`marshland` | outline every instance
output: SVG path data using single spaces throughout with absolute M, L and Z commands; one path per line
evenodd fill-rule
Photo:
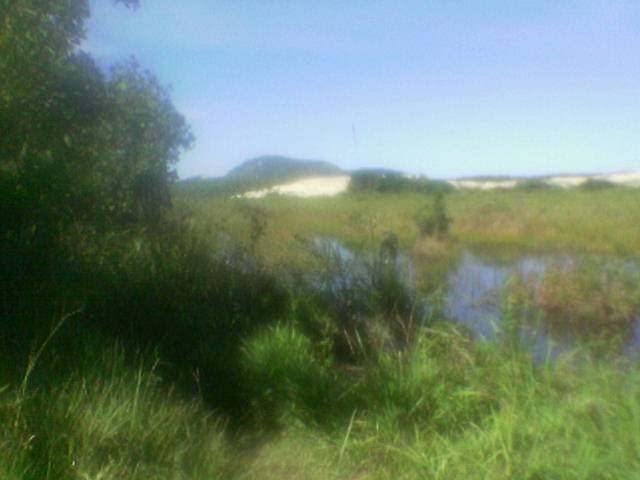
M 268 26 L 275 38 L 294 39 L 324 60 L 298 59 L 299 50 L 249 42 L 253 16 L 229 6 L 214 13 L 242 21 L 245 45 L 231 62 L 218 43 L 185 47 L 161 21 L 211 19 L 208 9 L 190 1 L 177 13 L 165 4 L 20 0 L 0 5 L 0 10 L 0 151 L 0 477 L 7 480 L 128 479 L 635 479 L 640 471 L 640 178 L 626 163 L 599 164 L 592 174 L 560 175 L 565 169 L 581 170 L 558 152 L 552 170 L 525 155 L 490 171 L 471 161 L 450 175 L 438 174 L 448 157 L 447 129 L 438 130 L 432 159 L 421 164 L 422 174 L 408 174 L 383 155 L 385 142 L 408 151 L 379 127 L 381 157 L 366 149 L 353 124 L 347 143 L 372 160 L 312 161 L 273 155 L 223 165 L 230 173 L 188 179 L 199 163 L 188 154 L 205 113 L 179 113 L 187 98 L 180 84 L 174 92 L 162 85 L 171 72 L 144 43 L 163 41 L 156 28 L 196 59 L 203 49 L 226 66 L 228 77 L 268 64 L 265 91 L 251 91 L 257 79 L 227 87 L 228 98 L 217 97 L 220 119 L 228 101 L 243 113 L 242 98 L 284 91 L 275 79 L 285 63 L 305 75 L 303 65 L 339 71 L 324 41 Z M 459 12 L 440 6 L 428 12 L 455 24 L 468 17 L 482 48 L 496 48 L 496 27 L 517 40 L 519 51 L 532 55 L 546 45 L 536 28 L 521 36 L 477 11 Z M 122 47 L 113 35 L 119 25 L 140 27 L 120 31 L 158 71 L 159 79 L 133 59 L 105 67 Z M 512 78 L 496 64 L 500 95 L 471 103 L 490 118 L 502 98 L 519 98 Z M 516 151 L 508 118 L 521 118 L 508 108 L 489 131 L 465 118 L 492 146 L 501 131 L 510 156 Z M 620 143 L 615 153 L 636 152 L 638 144 L 592 120 L 580 134 L 599 133 Z M 383 15 L 385 8 L 363 17 L 361 36 L 387 18 L 419 37 L 408 17 Z M 607 34 L 587 20 L 590 10 L 576 7 L 579 38 Z M 216 138 L 237 141 L 225 128 L 240 132 L 249 127 L 228 111 Z M 251 131 L 259 139 L 263 111 L 283 113 L 287 100 L 265 101 Z M 631 118 L 630 110 L 601 110 L 588 103 L 568 115 L 601 113 Z M 317 106 L 333 123 L 341 106 L 326 95 Z M 505 17 L 523 27 L 542 20 L 532 12 L 511 13 Z M 478 73 L 490 74 L 461 53 L 460 62 L 442 65 L 462 74 L 468 64 Z M 305 130 L 289 119 L 288 129 L 299 134 L 295 149 L 323 148 L 318 142 L 300 143 Z M 445 77 L 431 99 L 456 98 Z M 567 13 L 540 1 L 554 12 L 543 20 L 553 25 Z M 352 27 L 321 8 L 312 15 Z M 374 59 L 400 48 L 391 37 Z M 579 78 L 548 77 L 566 90 Z M 461 151 L 470 158 L 478 145 L 475 135 Z M 604 77 L 599 79 L 620 95 L 628 90 Z M 403 60 L 415 66 L 427 61 L 415 52 Z M 591 158 L 582 146 L 572 151 L 581 163 Z M 614 1 L 619 12 L 636 13 L 635 6 Z M 589 52 L 608 67 L 609 51 Z M 350 45 L 362 62 L 365 41 Z M 422 39 L 441 53 L 448 51 L 431 37 Z M 527 71 L 517 58 L 505 54 L 517 71 Z M 204 75 L 222 89 L 225 76 Z M 390 98 L 407 107 L 400 95 L 396 84 Z M 185 61 L 178 72 L 186 77 L 194 66 Z M 162 55 L 179 59 L 172 43 Z M 557 146 L 579 143 L 571 134 L 561 142 Z M 501 153 L 483 143 L 487 157 Z M 454 88 L 479 93 L 466 83 Z M 356 62 L 354 70 L 376 74 Z M 527 104 L 535 114 L 538 97 Z

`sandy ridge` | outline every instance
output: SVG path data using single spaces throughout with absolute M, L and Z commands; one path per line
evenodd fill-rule
M 346 175 L 326 176 L 306 178 L 259 190 L 250 191 L 237 196 L 247 198 L 261 198 L 270 194 L 276 194 L 303 197 L 334 196 L 346 191 L 350 182 L 350 176 Z M 551 185 L 562 187 L 573 187 L 578 186 L 590 178 L 606 180 L 619 185 L 635 187 L 640 187 L 640 171 L 595 175 L 570 175 L 550 177 L 542 180 Z M 499 188 L 513 188 L 522 180 L 448 180 L 450 184 L 459 189 L 474 189 L 489 190 Z

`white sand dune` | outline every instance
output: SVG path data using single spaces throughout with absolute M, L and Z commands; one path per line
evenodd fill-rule
M 238 196 L 246 198 L 261 198 L 270 194 L 277 194 L 301 197 L 334 196 L 343 192 L 348 188 L 350 178 L 347 174 L 339 176 L 328 176 L 307 178 L 259 190 L 251 191 Z M 640 187 L 640 171 L 595 175 L 569 175 L 550 177 L 543 180 L 551 185 L 561 187 L 576 187 L 590 178 L 606 180 L 621 185 L 627 186 Z M 459 189 L 471 189 L 490 190 L 500 188 L 514 188 L 521 180 L 449 180 L 450 184 Z
M 578 186 L 586 181 L 590 176 L 558 176 L 546 179 L 546 183 L 553 186 L 564 187 L 574 187 Z
M 452 180 L 448 182 L 456 188 L 461 189 L 465 189 L 469 188 L 473 189 L 490 190 L 498 188 L 512 188 L 519 182 L 515 180 L 493 180 L 489 181 L 475 180 Z
M 345 191 L 348 187 L 350 180 L 350 176 L 341 176 L 311 177 L 284 184 L 278 185 L 265 189 L 247 192 L 241 196 L 247 198 L 261 198 L 270 194 L 277 194 L 303 197 L 326 196 L 334 196 Z
M 602 178 L 609 181 L 622 185 L 638 187 L 640 186 L 640 170 L 635 172 L 617 173 L 600 176 L 597 178 Z
M 590 178 L 606 180 L 619 185 L 625 186 L 640 187 L 640 170 L 633 172 L 626 172 L 609 174 L 589 175 L 564 175 L 545 178 L 544 181 L 550 185 L 555 186 L 568 188 L 578 186 Z M 459 189 L 471 188 L 474 189 L 489 190 L 499 188 L 511 188 L 517 185 L 521 181 L 517 180 L 450 180 L 449 183 Z

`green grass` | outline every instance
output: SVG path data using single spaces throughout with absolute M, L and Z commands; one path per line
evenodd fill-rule
M 5 387 L 1 397 L 0 412 L 3 433 L 0 439 L 0 468 L 5 468 L 6 478 L 43 479 L 187 479 L 220 478 L 231 463 L 223 435 L 224 426 L 213 418 L 197 399 L 186 399 L 163 387 L 153 368 L 141 364 L 136 368 L 127 367 L 123 350 L 117 347 L 104 349 L 101 354 L 87 353 L 85 359 L 91 366 L 37 388 Z
M 494 344 L 473 342 L 463 329 L 441 321 L 437 308 L 427 326 L 414 325 L 411 294 L 399 304 L 398 299 L 407 293 L 384 263 L 371 262 L 372 279 L 336 296 L 325 294 L 303 275 L 318 268 L 330 278 L 338 267 L 311 252 L 309 241 L 315 236 L 338 238 L 351 247 L 377 253 L 387 230 L 397 234 L 400 248 L 415 257 L 423 289 L 437 302 L 437 287 L 465 247 L 508 255 L 536 251 L 598 253 L 602 262 L 580 264 L 567 271 L 551 271 L 535 300 L 562 306 L 561 317 L 627 318 L 637 305 L 637 281 L 606 254 L 637 255 L 640 208 L 637 191 L 623 188 L 588 191 L 559 189 L 499 192 L 455 192 L 447 197 L 447 214 L 454 219 L 450 236 L 438 239 L 420 237 L 414 215 L 429 201 L 418 194 L 358 195 L 319 199 L 268 198 L 256 202 L 216 199 L 181 204 L 196 213 L 180 230 L 155 237 L 123 234 L 122 238 L 75 238 L 72 258 L 45 289 L 4 293 L 5 304 L 0 373 L 0 478 L 15 479 L 390 479 L 597 479 L 640 478 L 640 366 L 612 355 L 597 355 L 582 345 L 551 363 L 535 363 L 528 348 L 507 335 Z M 509 321 L 520 322 L 520 309 L 509 310 Z M 344 355 L 345 338 L 351 353 Z
M 613 350 L 633 338 L 637 312 L 640 307 L 640 273 L 634 265 L 620 259 L 604 256 L 583 256 L 566 263 L 560 262 L 550 266 L 536 281 L 516 281 L 511 283 L 510 290 L 513 297 L 522 304 L 535 307 L 542 313 L 541 317 L 546 327 L 551 331 L 572 332 L 581 339 L 595 343 L 601 343 L 603 347 L 609 346 Z
M 478 346 L 468 342 L 462 334 L 444 326 L 424 333 L 418 348 L 409 354 L 381 359 L 358 376 L 351 373 L 349 387 L 338 388 L 334 394 L 349 397 L 344 404 L 333 403 L 344 412 L 329 430 L 318 427 L 296 414 L 296 394 L 292 392 L 289 414 L 284 422 L 284 430 L 265 444 L 251 469 L 253 478 L 358 478 L 383 479 L 401 478 L 544 479 L 636 478 L 640 467 L 640 440 L 636 434 L 640 423 L 640 372 L 636 366 L 626 370 L 612 364 L 589 362 L 577 366 L 569 356 L 555 364 L 534 365 L 522 352 L 505 350 L 498 346 Z M 275 367 L 273 359 L 262 367 L 267 376 Z M 296 366 L 287 381 L 301 378 Z M 272 332 L 274 343 L 283 332 Z M 283 356 L 281 366 L 291 364 Z
M 635 478 L 640 468 L 640 371 L 637 366 L 594 361 L 577 364 L 569 357 L 552 364 L 534 364 L 525 352 L 502 345 L 476 344 L 447 323 L 422 332 L 413 350 L 382 353 L 361 369 L 347 368 L 321 357 L 308 338 L 292 325 L 282 324 L 254 334 L 243 346 L 243 387 L 251 392 L 253 419 L 241 433 L 232 434 L 201 402 L 168 389 L 155 373 L 153 362 L 140 362 L 133 368 L 120 347 L 107 348 L 100 354 L 86 352 L 84 366 L 63 379 L 24 390 L 6 386 L 0 397 L 0 470 L 7 479 L 49 478 L 54 479 L 239 479 L 326 478 L 547 479 Z
M 453 231 L 462 243 L 484 247 L 519 247 L 530 250 L 570 251 L 630 255 L 637 255 L 640 251 L 640 228 L 639 224 L 640 190 L 628 188 L 587 191 L 575 189 L 554 189 L 532 192 L 505 191 L 501 192 L 459 192 L 450 198 L 451 215 L 454 219 Z
M 447 214 L 453 219 L 450 238 L 444 250 L 467 247 L 492 251 L 575 251 L 637 255 L 640 251 L 640 193 L 637 189 L 619 188 L 590 191 L 575 189 L 554 189 L 530 191 L 505 190 L 491 191 L 457 191 L 446 196 Z M 429 198 L 419 194 L 360 194 L 325 198 L 296 198 L 276 196 L 258 200 L 226 199 L 216 198 L 198 201 L 179 201 L 180 205 L 195 212 L 194 220 L 203 233 L 223 230 L 246 244 L 249 234 L 249 222 L 239 205 L 253 205 L 262 209 L 267 224 L 260 246 L 266 258 L 274 262 L 292 257 L 298 237 L 325 236 L 339 238 L 351 246 L 374 248 L 386 230 L 397 233 L 402 249 L 416 249 L 422 253 L 439 252 L 437 246 L 421 240 L 415 218 L 420 209 L 430 202 Z

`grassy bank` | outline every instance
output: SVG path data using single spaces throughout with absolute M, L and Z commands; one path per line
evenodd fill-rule
M 452 218 L 450 241 L 457 247 L 471 247 L 492 252 L 515 251 L 574 251 L 635 255 L 640 251 L 640 193 L 634 188 L 612 188 L 603 190 L 547 189 L 530 191 L 508 190 L 480 191 L 456 191 L 446 196 L 447 211 Z M 247 243 L 252 228 L 251 215 L 258 215 L 266 222 L 261 246 L 267 258 L 282 258 L 290 255 L 291 247 L 297 237 L 327 236 L 341 239 L 351 246 L 375 246 L 386 230 L 398 235 L 402 247 L 429 253 L 435 249 L 433 245 L 423 245 L 420 239 L 415 215 L 431 200 L 429 196 L 408 193 L 346 195 L 330 198 L 298 198 L 274 196 L 259 200 L 247 200 L 214 198 L 196 201 L 184 199 L 182 207 L 194 210 L 197 223 L 213 232 L 223 230 Z
M 422 324 L 414 293 L 405 288 L 392 263 L 394 243 L 385 231 L 396 233 L 399 247 L 419 259 L 423 276 L 442 277 L 461 248 L 523 252 L 538 249 L 636 254 L 635 191 L 616 189 L 599 191 L 455 192 L 446 198 L 448 213 L 454 220 L 449 237 L 419 239 L 414 213 L 430 199 L 417 195 L 361 195 L 322 199 L 269 198 L 255 202 L 215 199 L 178 205 L 176 224 L 161 231 L 94 235 L 78 230 L 57 248 L 61 259 L 33 278 L 5 270 L 2 280 L 21 288 L 4 289 L 0 389 L 0 475 L 9 479 L 228 479 L 335 478 L 368 479 L 415 478 L 542 479 L 633 478 L 640 469 L 640 369 L 629 359 L 594 353 L 582 346 L 549 363 L 533 361 L 531 350 L 507 334 L 493 344 L 473 342 L 468 332 L 445 321 L 436 307 Z M 609 313 L 612 321 L 627 321 L 635 306 L 635 279 L 595 264 L 574 264 L 570 270 L 552 270 L 536 292 L 513 289 L 513 301 L 533 295 L 543 308 L 555 309 L 574 322 L 596 321 Z M 376 253 L 369 264 L 357 268 L 311 249 L 313 236 L 341 238 L 347 245 Z M 25 258 L 40 254 L 17 242 L 13 247 Z M 519 309 L 512 309 L 510 321 L 519 322 Z M 577 211 L 584 220 L 570 225 Z M 183 218 L 180 209 L 196 212 Z
M 199 479 L 364 478 L 368 479 L 417 478 L 540 479 L 634 478 L 640 466 L 640 443 L 636 434 L 640 423 L 640 373 L 635 365 L 627 368 L 603 363 L 572 364 L 568 359 L 552 365 L 534 365 L 526 354 L 501 346 L 475 345 L 449 326 L 437 326 L 422 333 L 414 349 L 403 353 L 379 355 L 360 370 L 348 370 L 315 355 L 309 339 L 294 327 L 281 323 L 246 339 L 242 351 L 242 387 L 251 398 L 251 419 L 241 431 L 232 432 L 202 401 L 177 393 L 161 382 L 151 361 L 128 365 L 119 347 L 105 348 L 100 355 L 87 353 L 91 368 L 77 370 L 61 381 L 35 387 L 6 386 L 1 395 L 0 473 L 7 479 L 47 478 L 58 479 Z

